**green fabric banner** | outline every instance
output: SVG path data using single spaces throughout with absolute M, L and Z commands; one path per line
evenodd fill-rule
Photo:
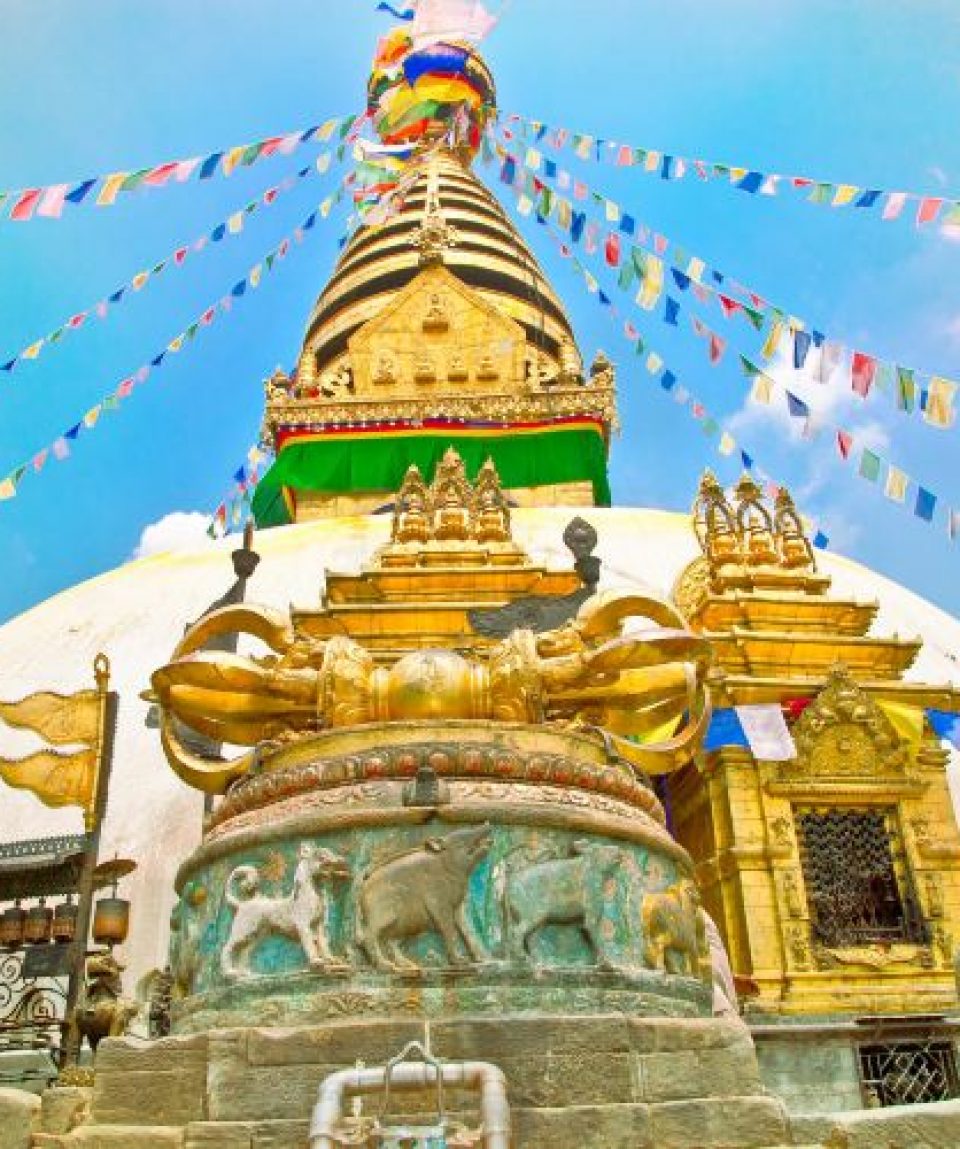
M 591 481 L 597 506 L 610 506 L 605 443 L 599 433 L 583 428 L 523 435 L 459 436 L 454 432 L 406 436 L 374 435 L 360 439 L 329 439 L 289 443 L 259 483 L 252 504 L 258 527 L 286 525 L 291 519 L 282 489 L 337 493 L 373 491 L 397 492 L 410 465 L 416 464 L 429 482 L 439 461 L 450 446 L 454 446 L 464 460 L 469 477 L 474 477 L 487 458 L 492 457 L 505 488 L 524 488 L 580 481 Z

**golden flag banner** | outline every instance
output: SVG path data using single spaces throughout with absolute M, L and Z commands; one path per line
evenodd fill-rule
M 73 695 L 66 696 L 50 692 L 37 693 L 17 702 L 0 702 L 0 719 L 13 727 L 31 730 L 53 745 L 63 745 L 77 743 L 94 744 L 99 737 L 101 705 L 100 693 L 95 690 L 86 690 Z
M 0 778 L 10 786 L 31 791 L 48 807 L 79 806 L 86 810 L 92 807 L 95 795 L 99 750 L 95 747 L 72 754 L 61 754 L 52 750 L 41 750 L 21 760 L 0 759 Z
M 0 780 L 13 787 L 30 791 L 44 804 L 51 807 L 78 806 L 84 810 L 86 828 L 89 832 L 93 827 L 101 763 L 106 743 L 104 727 L 107 713 L 109 663 L 105 655 L 98 655 L 93 665 L 97 688 L 66 695 L 50 692 L 39 692 L 15 702 L 0 702 L 0 719 L 11 727 L 30 730 L 50 745 L 20 759 L 0 757 Z M 69 745 L 78 749 L 63 753 L 49 747 Z

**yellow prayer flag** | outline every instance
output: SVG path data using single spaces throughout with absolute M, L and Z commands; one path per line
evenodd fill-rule
M 241 232 L 243 225 L 243 211 L 238 211 L 229 217 L 227 221 L 227 228 L 230 234 L 237 234 Z
M 150 277 L 150 273 L 146 270 L 135 275 L 131 281 L 131 284 L 134 290 L 139 290 L 146 284 Z
M 735 184 L 743 180 L 749 173 L 749 169 L 741 167 L 732 167 L 729 169 L 730 181 Z
M 723 432 L 718 445 L 718 452 L 725 457 L 731 455 L 736 448 L 736 442 L 733 436 L 728 432 Z
M 533 170 L 540 170 L 542 157 L 540 152 L 533 148 L 528 148 L 526 152 L 525 161 L 526 166 Z
M 0 501 L 5 501 L 16 497 L 16 487 L 12 479 L 8 477 L 0 481 Z
M 315 164 L 316 169 L 319 174 L 325 174 L 330 168 L 332 158 L 330 152 L 322 152 L 317 158 Z
M 761 352 L 762 356 L 767 360 L 773 359 L 777 352 L 783 336 L 784 330 L 784 324 L 780 321 L 776 321 L 771 327 L 769 334 Z
M 333 197 L 328 197 L 320 204 L 320 213 L 322 218 L 327 218 L 333 206 Z
M 957 383 L 942 377 L 933 376 L 930 380 L 927 396 L 926 405 L 923 412 L 924 419 L 929 423 L 940 428 L 946 428 L 953 424 L 955 415 L 954 406 L 954 401 L 957 389 Z
M 119 172 L 111 174 L 107 177 L 99 193 L 96 201 L 99 206 L 107 206 L 112 205 L 115 201 L 122 185 L 130 173 L 126 172 Z
M 322 141 L 325 141 L 330 139 L 339 121 L 332 119 L 325 122 L 319 129 L 317 133 L 316 138 Z
M 24 350 L 21 354 L 21 358 L 26 359 L 36 359 L 38 356 L 45 340 L 41 339 Z
M 256 288 L 259 286 L 262 276 L 262 265 L 258 264 L 252 269 L 247 277 L 251 287 Z
M 890 464 L 888 471 L 885 487 L 885 494 L 889 499 L 901 503 L 905 501 L 907 488 L 909 483 L 909 475 Z
M 556 203 L 556 220 L 559 227 L 565 231 L 569 231 L 572 225 L 572 206 L 569 200 L 562 197 L 558 197 Z
M 837 188 L 832 201 L 832 206 L 844 206 L 848 205 L 856 198 L 860 191 L 859 187 L 853 185 L 841 184 Z
M 647 256 L 644 262 L 644 272 L 642 285 L 636 297 L 637 304 L 642 308 L 649 311 L 653 309 L 661 294 L 663 286 L 663 264 L 661 260 Z
M 647 151 L 644 167 L 646 171 L 651 172 L 658 170 L 661 160 L 661 153 L 654 151 Z
M 618 223 L 621 217 L 620 206 L 612 200 L 606 200 L 605 207 L 605 212 L 606 220 L 611 223 Z
M 236 168 L 241 161 L 243 156 L 247 149 L 245 145 L 233 148 L 229 152 L 225 154 L 221 162 L 221 167 L 224 175 L 229 176 Z
M 649 373 L 656 374 L 663 368 L 664 363 L 661 357 L 652 351 L 647 357 L 646 362 L 646 367 Z
M 176 353 L 180 351 L 184 343 L 184 335 L 181 334 L 169 343 L 167 347 L 167 350 L 172 353 Z
M 758 374 L 755 379 L 751 398 L 756 402 L 768 405 L 772 402 L 773 382 L 769 377 L 762 374 Z
M 103 408 L 99 405 L 89 410 L 84 416 L 83 421 L 84 426 L 91 430 L 94 427 L 98 420 Z
M 912 754 L 916 754 L 919 749 L 922 738 L 924 725 L 924 712 L 921 708 L 902 703 L 880 701 L 879 706 L 894 727 L 897 733 L 908 745 Z
M 520 215 L 525 217 L 530 215 L 534 207 L 534 202 L 527 194 L 521 194 L 518 200 L 517 206 L 517 210 Z
M 599 283 L 596 279 L 590 272 L 585 270 L 584 273 L 584 277 L 587 287 L 589 293 L 594 294 L 599 291 Z

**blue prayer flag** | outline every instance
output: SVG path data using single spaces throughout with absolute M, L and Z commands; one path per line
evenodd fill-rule
M 797 329 L 794 333 L 794 366 L 798 371 L 803 368 L 813 340 L 809 332 Z
M 754 465 L 754 459 L 746 452 L 741 449 L 740 453 L 743 466 L 748 470 L 752 470 Z
M 63 438 L 71 440 L 76 440 L 78 437 L 83 423 L 78 423 L 72 427 L 72 428 L 65 432 Z
M 121 300 L 125 292 L 126 288 L 121 288 L 108 297 L 108 302 L 115 304 Z
M 664 322 L 673 326 L 678 326 L 678 317 L 680 306 L 676 300 L 667 295 L 665 302 Z
M 382 0 L 377 6 L 377 11 L 384 11 L 391 15 L 396 19 L 407 22 L 413 21 L 415 17 L 415 9 L 409 7 L 402 10 L 398 10 L 385 0 Z
M 634 217 L 626 213 L 621 216 L 619 227 L 622 232 L 629 235 L 634 235 L 636 230 L 636 223 Z
M 809 407 L 803 400 L 788 390 L 786 393 L 789 413 L 792 417 L 801 418 L 806 418 L 809 414 Z
M 166 351 L 163 351 L 153 359 L 149 362 L 151 367 L 159 367 L 161 366 L 166 355 Z
M 714 710 L 711 719 L 703 744 L 703 749 L 707 751 L 716 750 L 724 746 L 740 746 L 749 748 L 748 740 L 735 709 L 731 708 Z
M 586 223 L 586 215 L 582 212 L 575 211 L 572 213 L 571 232 L 571 238 L 574 243 L 580 243 Z
M 97 183 L 97 178 L 84 180 L 66 194 L 65 199 L 74 204 L 79 203 L 86 197 Z
M 960 749 L 960 715 L 946 711 L 934 709 L 927 709 L 926 714 L 931 727 L 938 737 L 950 741 L 952 745 Z
M 673 157 L 665 154 L 662 159 L 660 176 L 664 180 L 669 180 L 671 177 L 671 173 L 673 161 Z
M 673 372 L 668 369 L 665 369 L 661 377 L 661 385 L 664 390 L 669 391 L 674 387 L 677 381 L 677 378 Z
M 198 178 L 202 180 L 210 178 L 214 175 L 223 156 L 223 152 L 218 152 L 212 154 L 205 159 L 201 165 Z
M 212 232 L 210 237 L 212 242 L 216 243 L 221 241 L 224 237 L 227 229 L 225 224 L 219 224 Z
M 931 522 L 933 518 L 938 496 L 921 486 L 918 491 L 915 508 L 915 515 L 927 522 Z
M 239 298 L 244 295 L 247 287 L 247 280 L 243 279 L 235 284 L 231 290 L 231 295 L 236 298 Z
M 761 188 L 765 179 L 763 172 L 751 171 L 736 184 L 737 188 L 753 194 L 757 193 Z
M 862 193 L 855 202 L 854 206 L 860 208 L 868 208 L 873 206 L 883 193 L 878 190 L 867 190 Z
M 824 550 L 828 548 L 829 544 L 829 538 L 826 534 L 819 530 L 818 529 L 813 540 L 813 546 L 818 549 Z
M 686 291 L 690 288 L 691 281 L 690 277 L 677 268 L 672 268 L 671 273 L 678 288 L 682 291 Z

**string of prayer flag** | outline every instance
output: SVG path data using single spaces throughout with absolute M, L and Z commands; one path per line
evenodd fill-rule
M 93 203 L 100 207 L 113 206 L 121 195 L 144 188 L 153 189 L 179 183 L 229 176 L 240 167 L 248 167 L 273 155 L 290 155 L 309 141 L 328 141 L 338 134 L 341 139 L 351 140 L 366 118 L 365 114 L 336 118 L 293 132 L 227 148 L 208 155 L 164 162 L 154 166 L 133 171 L 119 171 L 68 183 L 25 189 L 0 191 L 0 217 L 16 222 L 24 222 L 37 218 L 60 219 L 66 207 Z
M 940 375 L 889 362 L 847 347 L 798 318 L 663 235 L 656 233 L 612 200 L 579 181 L 574 181 L 570 173 L 536 153 L 532 163 L 529 147 L 523 159 L 495 142 L 495 149 L 502 161 L 499 181 L 514 187 L 520 179 L 523 192 L 541 216 L 552 217 L 575 244 L 583 241 L 589 254 L 596 247 L 597 227 L 588 221 L 586 208 L 574 205 L 588 200 L 610 221 L 615 219 L 618 230 L 607 235 L 604 248 L 607 264 L 620 269 L 620 285 L 625 291 L 636 279 L 639 283 L 638 303 L 646 310 L 654 309 L 669 282 L 677 291 L 691 293 L 702 303 L 714 303 L 728 321 L 738 316 L 755 331 L 766 336 L 762 356 L 771 360 L 786 343 L 797 369 L 802 369 L 814 349 L 819 355 L 818 381 L 827 384 L 843 366 L 853 393 L 864 400 L 874 391 L 885 395 L 902 414 L 916 414 L 929 426 L 946 430 L 956 423 L 957 382 Z M 680 307 L 672 295 L 665 304 L 665 321 L 675 326 Z M 722 357 L 722 337 L 709 343 L 713 363 Z M 573 189 L 573 201 L 563 197 L 558 189 Z M 556 190 L 547 185 L 546 178 L 556 181 Z M 672 263 L 664 258 L 671 251 Z
M 0 481 L 0 501 L 10 500 L 16 496 L 23 481 L 30 472 L 39 473 L 50 458 L 63 462 L 71 453 L 71 444 L 76 442 L 82 432 L 93 430 L 103 413 L 117 410 L 121 402 L 131 396 L 136 387 L 144 384 L 155 370 L 161 367 L 170 355 L 179 353 L 216 319 L 218 314 L 232 312 L 235 302 L 260 286 L 263 276 L 270 273 L 287 255 L 293 245 L 301 243 L 320 220 L 328 217 L 335 206 L 341 202 L 355 178 L 351 171 L 341 182 L 336 192 L 325 198 L 297 228 L 233 285 L 229 292 L 209 307 L 137 371 L 126 378 L 51 443 L 20 464 Z M 340 246 L 347 242 L 344 236 Z
M 116 307 L 134 292 L 139 292 L 167 269 L 183 267 L 191 253 L 198 253 L 228 237 L 240 234 L 247 219 L 262 208 L 273 205 L 282 194 L 292 189 L 299 181 L 317 172 L 324 174 L 330 169 L 332 152 L 322 152 L 313 165 L 302 168 L 294 175 L 271 187 L 189 244 L 180 245 L 150 268 L 139 272 L 94 305 L 76 313 L 47 335 L 31 343 L 11 357 L 0 363 L 0 371 L 11 374 L 23 360 L 36 360 L 45 349 L 61 342 L 65 336 L 81 328 L 88 318 L 106 319 Z
M 851 208 L 870 211 L 882 221 L 893 221 L 905 214 L 912 215 L 918 228 L 938 222 L 943 230 L 960 227 L 960 201 L 908 191 L 891 191 L 846 183 L 836 183 L 806 176 L 771 173 L 740 165 L 701 159 L 690 159 L 647 148 L 633 146 L 562 128 L 556 128 L 514 113 L 506 116 L 508 138 L 518 134 L 525 140 L 531 137 L 555 150 L 569 149 L 581 159 L 636 169 L 664 181 L 679 181 L 692 173 L 703 182 L 717 181 L 751 195 L 777 196 L 784 188 L 792 191 L 814 204 L 836 208 Z

